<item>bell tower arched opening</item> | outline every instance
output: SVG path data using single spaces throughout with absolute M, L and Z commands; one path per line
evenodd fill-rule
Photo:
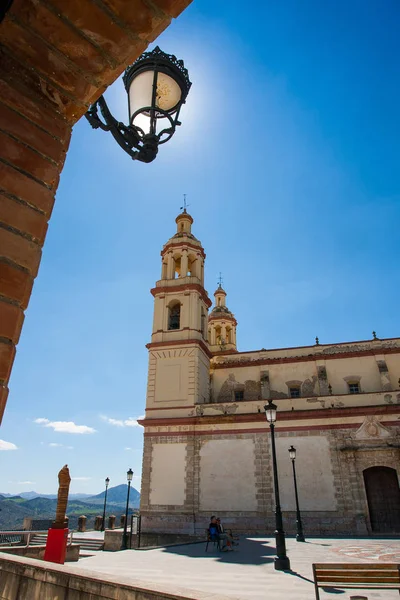
M 179 330 L 181 321 L 181 306 L 180 302 L 174 302 L 169 306 L 168 313 L 168 330 Z

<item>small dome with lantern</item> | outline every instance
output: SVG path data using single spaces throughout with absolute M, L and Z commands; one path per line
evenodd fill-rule
M 217 290 L 214 293 L 215 301 L 215 305 L 210 313 L 208 321 L 208 329 L 210 349 L 214 352 L 222 352 L 237 351 L 236 346 L 236 330 L 237 322 L 233 314 L 226 305 L 226 293 L 222 286 L 222 281 L 220 280 Z

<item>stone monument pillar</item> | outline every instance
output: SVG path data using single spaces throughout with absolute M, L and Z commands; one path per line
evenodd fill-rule
M 66 516 L 66 512 L 68 501 L 69 490 L 71 478 L 69 472 L 68 465 L 64 465 L 58 475 L 59 484 L 56 514 L 56 518 L 48 532 L 44 560 L 60 564 L 64 564 L 65 560 L 68 536 L 68 531 Z

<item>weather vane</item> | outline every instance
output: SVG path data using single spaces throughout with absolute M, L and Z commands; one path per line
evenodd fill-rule
M 186 198 L 186 194 L 183 194 L 184 200 L 183 206 L 180 207 L 180 210 L 183 210 L 184 213 L 188 212 L 186 211 L 188 210 L 186 210 L 189 205 L 188 203 L 187 205 Z
M 222 274 L 220 271 L 219 275 L 218 282 L 220 288 L 222 288 L 223 278 L 222 279 Z

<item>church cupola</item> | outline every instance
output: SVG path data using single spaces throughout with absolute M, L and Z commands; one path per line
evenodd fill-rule
M 237 322 L 232 312 L 226 307 L 226 293 L 222 286 L 221 280 L 214 294 L 215 300 L 215 305 L 209 316 L 208 323 L 208 336 L 211 351 L 215 353 L 220 352 L 237 351 L 236 344 L 236 330 Z

